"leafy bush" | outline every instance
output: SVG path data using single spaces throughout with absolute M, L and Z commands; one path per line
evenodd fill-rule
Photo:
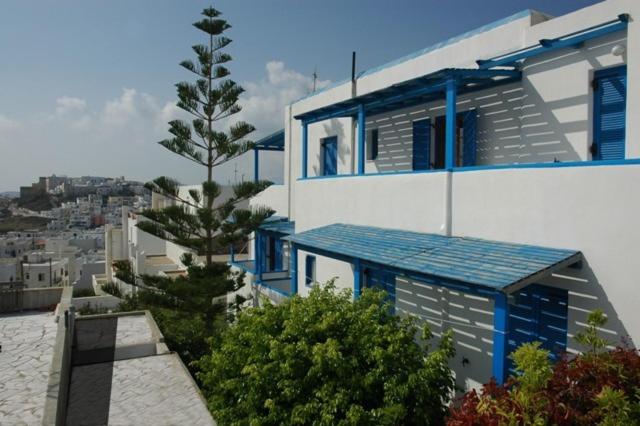
M 589 315 L 587 328 L 576 336 L 577 341 L 589 348 L 588 352 L 570 359 L 566 356 L 552 366 L 548 359 L 548 352 L 541 349 L 539 342 L 524 344 L 512 354 L 518 375 L 510 378 L 504 386 L 499 386 L 493 381 L 483 387 L 480 393 L 474 390 L 464 395 L 458 406 L 451 408 L 448 424 L 452 426 L 467 425 L 529 424 L 580 425 L 596 425 L 640 424 L 640 353 L 635 349 L 620 347 L 606 351 L 607 342 L 598 336 L 597 328 L 606 324 L 606 318 L 601 311 L 594 311 Z
M 292 424 L 441 424 L 446 414 L 446 405 L 454 388 L 454 380 L 446 362 L 454 353 L 451 333 L 445 333 L 437 349 L 428 354 L 428 345 L 415 342 L 418 329 L 414 319 L 397 317 L 391 313 L 383 291 L 366 289 L 360 299 L 352 302 L 350 291 L 337 292 L 331 282 L 322 288 L 315 286 L 307 298 L 296 296 L 277 306 L 270 305 L 242 312 L 235 323 L 212 343 L 210 354 L 197 363 L 201 371 L 198 375 L 213 415 L 220 424 L 258 424 L 269 425 Z M 432 336 L 426 327 L 421 335 L 424 342 Z
M 118 285 L 112 282 L 107 282 L 101 286 L 101 289 L 105 292 L 119 298 L 123 297 L 122 293 Z
M 136 276 L 133 270 L 132 263 L 128 260 L 116 260 L 113 265 L 115 269 L 115 277 L 129 284 L 136 285 Z

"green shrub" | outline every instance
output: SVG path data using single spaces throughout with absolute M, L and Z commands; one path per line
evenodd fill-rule
M 95 292 L 92 288 L 74 288 L 73 291 L 73 296 L 74 298 L 87 297 L 92 297 L 96 295 Z

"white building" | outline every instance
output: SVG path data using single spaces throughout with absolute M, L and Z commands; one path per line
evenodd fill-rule
M 23 282 L 27 288 L 50 287 L 60 287 L 69 285 L 69 261 L 66 257 L 58 258 L 56 253 L 50 252 L 31 252 L 22 262 L 20 267 L 23 275 Z
M 556 18 L 528 10 L 487 25 L 333 85 L 288 106 L 284 112 L 284 186 L 274 186 L 255 197 L 251 204 L 272 206 L 283 219 L 269 221 L 257 235 L 253 260 L 233 263 L 253 273 L 257 288 L 277 299 L 295 293 L 306 296 L 312 283 L 338 277 L 337 283 L 359 295 L 364 286 L 381 286 L 388 290 L 397 314 L 415 315 L 428 323 L 436 334 L 453 328 L 458 353 L 452 363 L 459 385 L 469 388 L 488 381 L 492 375 L 503 382 L 508 370 L 508 353 L 524 341 L 539 340 L 553 353 L 580 351 L 571 337 L 584 326 L 587 313 L 600 307 L 610 319 L 602 334 L 612 342 L 628 335 L 634 343 L 640 341 L 636 261 L 640 256 L 640 193 L 635 186 L 640 177 L 640 97 L 626 95 L 640 91 L 640 3 L 629 0 L 609 0 Z

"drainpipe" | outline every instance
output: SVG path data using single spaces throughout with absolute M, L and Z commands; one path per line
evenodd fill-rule
M 351 123 L 351 142 L 350 146 L 351 152 L 351 174 L 356 174 L 356 120 L 352 118 Z M 357 96 L 357 90 L 356 67 L 356 53 L 354 50 L 352 53 L 351 84 L 351 97 L 354 98 Z

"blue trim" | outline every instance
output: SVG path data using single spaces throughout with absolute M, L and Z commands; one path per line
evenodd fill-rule
M 445 168 L 449 171 L 453 170 L 455 163 L 456 134 L 457 126 L 456 104 L 457 90 L 456 79 L 450 78 L 446 83 L 446 110 L 445 147 Z
M 612 166 L 635 165 L 640 165 L 640 158 L 635 159 L 615 160 L 587 161 L 557 162 L 549 163 L 534 163 L 512 164 L 491 165 L 467 167 L 456 167 L 452 170 L 455 172 L 469 172 L 491 170 L 516 169 L 547 168 L 580 167 Z
M 430 170 L 410 170 L 389 172 L 371 173 L 361 175 L 353 174 L 344 174 L 329 176 L 313 176 L 305 178 L 298 178 L 297 181 L 310 180 L 332 179 L 337 178 L 362 177 L 373 177 L 378 176 L 397 175 L 416 174 L 427 173 L 436 173 L 443 172 L 446 170 L 438 169 L 432 169 Z
M 290 244 L 290 265 L 291 277 L 290 294 L 294 295 L 298 293 L 298 246 L 295 244 Z
M 354 259 L 353 265 L 354 273 L 354 289 L 353 296 L 355 300 L 359 299 L 361 295 L 363 283 L 363 271 L 360 259 Z
M 493 351 L 492 368 L 492 373 L 498 384 L 503 384 L 507 377 L 507 357 L 508 341 L 509 319 L 509 307 L 507 294 L 497 294 L 494 299 Z
M 459 42 L 466 39 L 494 29 L 525 17 L 531 16 L 533 10 L 525 9 L 517 13 L 484 25 L 450 38 L 386 63 L 366 70 L 358 74 L 357 79 L 369 75 L 374 74 L 387 68 L 392 67 L 411 60 L 428 53 Z M 321 93 L 338 87 L 351 82 L 350 78 L 327 85 L 323 88 L 302 97 L 292 102 L 290 105 L 291 106 L 301 101 L 312 97 Z
M 261 139 L 254 144 L 254 149 L 261 150 L 284 151 L 284 145 L 285 133 L 283 128 Z
M 259 150 L 255 148 L 254 149 L 254 182 L 258 183 L 259 179 Z
M 365 173 L 365 108 L 363 103 L 358 106 L 358 174 L 361 175 Z
M 412 126 L 412 168 L 414 171 L 423 170 L 430 170 L 431 158 L 430 154 L 431 146 L 431 120 L 428 118 L 419 120 L 413 121 Z
M 537 44 L 492 58 L 485 60 L 478 60 L 477 63 L 480 69 L 486 69 L 501 66 L 513 65 L 517 62 L 524 59 L 568 47 L 578 46 L 582 43 L 589 40 L 626 29 L 629 21 L 629 15 L 623 14 L 616 19 L 609 21 L 552 39 L 542 39 Z
M 308 162 L 307 158 L 308 154 L 308 124 L 304 122 L 302 124 L 302 166 L 301 164 L 302 170 L 302 178 L 307 178 L 307 170 Z

